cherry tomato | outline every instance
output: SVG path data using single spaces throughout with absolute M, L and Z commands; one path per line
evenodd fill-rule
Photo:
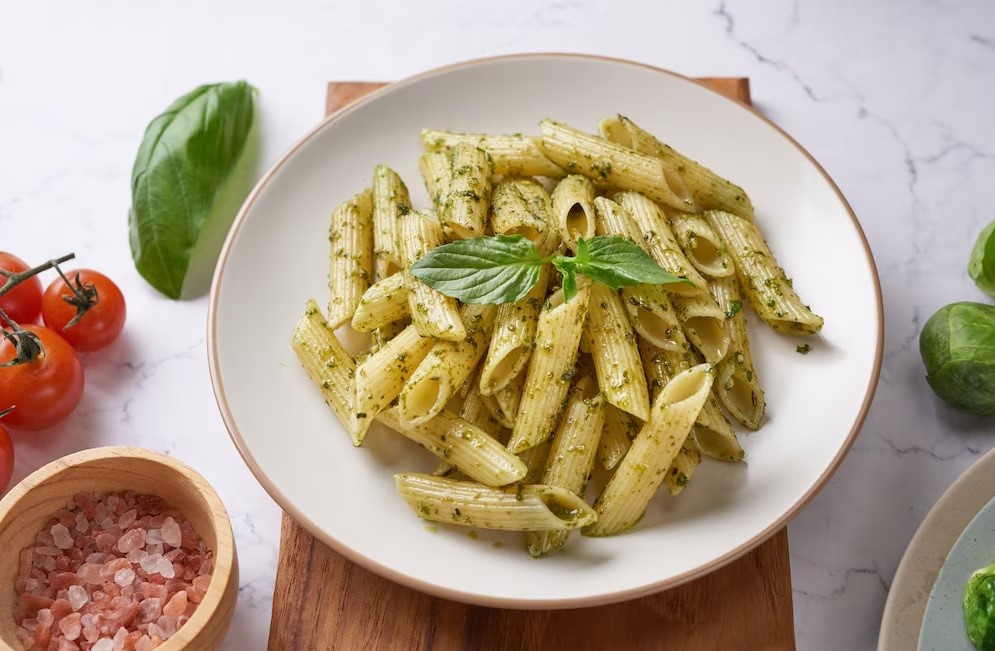
M 0 308 L 14 321 L 21 324 L 33 323 L 37 320 L 42 304 L 42 284 L 36 275 L 22 282 L 7 293 L 0 297 Z M 30 268 L 24 261 L 8 253 L 0 252 L 0 269 L 16 273 L 24 271 Z M 0 288 L 6 283 L 6 278 L 0 274 Z
M 98 350 L 110 344 L 118 337 L 124 326 L 126 317 L 126 307 L 124 298 L 120 290 L 110 279 L 96 271 L 83 269 L 65 273 L 74 287 L 70 288 L 62 278 L 58 278 L 49 285 L 44 294 L 42 309 L 43 319 L 46 325 L 60 335 L 76 349 L 85 352 Z M 77 308 L 63 297 L 77 300 L 73 288 L 85 294 L 94 291 L 96 301 L 74 325 L 67 327 L 68 323 L 77 315 Z M 77 287 L 77 274 L 80 283 Z
M 42 355 L 26 363 L 0 368 L 0 412 L 10 407 L 17 407 L 3 419 L 3 424 L 16 429 L 40 430 L 53 426 L 68 416 L 77 407 L 82 394 L 84 382 L 82 365 L 74 349 L 56 333 L 48 328 L 29 324 L 22 328 L 37 335 L 44 350 Z M 5 338 L 0 341 L 0 364 L 16 358 L 15 346 Z
M 5 428 L 0 425 L 0 496 L 2 496 L 9 483 L 13 473 L 14 459 L 14 452 L 11 440 Z

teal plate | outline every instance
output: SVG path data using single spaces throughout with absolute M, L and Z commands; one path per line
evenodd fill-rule
M 995 564 L 995 498 L 982 508 L 960 535 L 943 564 L 928 600 L 920 634 L 918 651 L 975 651 L 967 635 L 962 602 L 964 587 L 975 570 Z

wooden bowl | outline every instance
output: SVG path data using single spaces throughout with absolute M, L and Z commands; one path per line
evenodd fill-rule
M 0 579 L 0 648 L 22 649 L 13 613 L 19 599 L 14 589 L 19 567 L 19 552 L 30 545 L 47 520 L 75 493 L 85 491 L 112 492 L 129 490 L 161 497 L 186 517 L 214 554 L 214 570 L 209 588 L 194 614 L 175 635 L 159 647 L 159 651 L 212 651 L 220 646 L 231 623 L 238 594 L 238 565 L 231 524 L 223 504 L 211 486 L 193 469 L 164 454 L 143 449 L 126 447 L 105 447 L 71 454 L 45 466 L 21 481 L 0 502 Z

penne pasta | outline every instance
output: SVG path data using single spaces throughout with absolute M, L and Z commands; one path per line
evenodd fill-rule
M 674 496 L 679 495 L 687 486 L 701 460 L 701 456 L 695 445 L 689 441 L 679 451 L 665 478 L 665 483 L 670 494 Z
M 600 439 L 598 457 L 606 470 L 612 470 L 624 456 L 631 445 L 632 440 L 638 432 L 629 413 L 607 404 L 604 423 L 604 430 Z
M 706 401 L 696 420 L 693 435 L 694 441 L 700 452 L 714 459 L 730 462 L 740 462 L 745 455 L 734 431 L 722 412 L 718 400 L 713 392 Z M 639 347 L 647 377 L 651 400 L 655 400 L 660 391 L 673 377 L 699 363 L 686 342 L 683 342 L 681 351 L 667 351 L 656 348 L 646 342 L 640 342 Z
M 467 331 L 466 339 L 457 342 L 442 340 L 436 341 L 404 386 L 398 397 L 398 412 L 401 423 L 405 426 L 420 425 L 435 417 L 471 375 L 484 351 L 493 326 L 496 306 L 469 304 L 461 308 L 460 317 Z
M 484 235 L 488 209 L 491 197 L 493 171 L 491 162 L 485 151 L 468 143 L 459 143 L 452 150 L 450 156 L 450 175 L 445 202 L 439 214 L 439 218 L 443 232 L 448 239 L 468 239 Z
M 460 318 L 456 300 L 426 285 L 409 273 L 409 269 L 411 265 L 432 250 L 443 244 L 442 230 L 437 221 L 415 212 L 409 212 L 399 220 L 399 250 L 404 271 L 404 280 L 408 293 L 409 309 L 413 323 L 422 336 L 453 341 L 461 341 L 466 338 L 466 330 Z
M 355 386 L 356 396 L 355 405 L 356 417 L 367 424 L 379 413 L 388 408 L 401 391 L 405 384 L 428 353 L 434 343 L 432 339 L 420 336 L 415 325 L 410 325 L 375 353 L 358 366 L 355 376 Z
M 578 294 L 571 300 L 565 303 L 562 289 L 553 294 L 547 301 L 539 318 L 535 340 L 535 348 L 527 373 L 518 418 L 514 423 L 509 448 L 513 453 L 519 453 L 544 441 L 553 434 L 572 378 L 590 293 L 590 285 L 578 287 Z
M 292 347 L 305 370 L 313 382 L 319 389 L 326 403 L 335 414 L 355 445 L 360 445 L 370 423 L 366 420 L 357 419 L 352 407 L 352 388 L 357 366 L 342 346 L 325 320 L 316 302 L 309 299 L 304 313 L 294 331 L 292 339 Z
M 661 267 L 673 275 L 686 279 L 693 284 L 674 284 L 664 286 L 668 291 L 676 295 L 697 295 L 707 293 L 707 282 L 688 260 L 678 243 L 665 216 L 658 206 L 648 197 L 636 192 L 620 192 L 613 195 L 615 201 L 624 211 L 613 210 L 611 204 L 595 202 L 604 208 L 599 214 L 599 218 L 604 220 L 603 229 L 606 233 L 628 238 L 639 244 L 648 252 Z
M 373 330 L 371 338 L 370 354 L 377 352 L 379 350 L 406 328 L 410 323 L 410 319 L 405 318 L 392 322 L 388 323 Z
M 698 209 L 704 210 L 711 209 L 727 211 L 751 220 L 754 216 L 754 210 L 749 197 L 743 189 L 663 143 L 624 116 L 619 115 L 602 121 L 601 132 L 608 140 L 648 155 L 655 156 L 670 164 L 685 182 Z
M 546 157 L 539 145 L 537 138 L 519 134 L 507 135 L 468 134 L 426 129 L 422 129 L 421 138 L 426 151 L 446 152 L 462 142 L 466 142 L 486 151 L 491 158 L 495 174 L 501 175 L 530 177 L 541 176 L 559 178 L 565 175 L 564 171 Z
M 606 403 L 600 393 L 586 398 L 585 393 L 596 392 L 597 388 L 588 376 L 580 380 L 570 391 L 568 402 L 562 419 L 554 436 L 541 484 L 559 487 L 582 497 L 590 475 L 604 424 Z M 563 546 L 568 536 L 569 531 L 544 531 L 530 533 L 526 536 L 527 546 L 531 557 L 540 557 Z
M 719 237 L 702 215 L 672 211 L 668 214 L 675 238 L 691 264 L 704 275 L 711 278 L 728 277 L 735 273 L 733 265 Z
M 589 239 L 595 236 L 595 209 L 594 205 L 595 191 L 594 185 L 587 177 L 577 174 L 571 174 L 557 183 L 552 194 L 552 223 L 559 229 L 560 237 L 570 250 L 576 251 L 579 238 Z
M 492 336 L 482 368 L 479 386 L 482 394 L 491 395 L 504 388 L 522 372 L 531 357 L 535 335 L 543 300 L 545 296 L 550 272 L 547 266 L 541 270 L 539 280 L 525 298 L 517 302 L 499 305 Z
M 336 208 L 331 217 L 329 235 L 330 246 L 328 323 L 333 330 L 351 319 L 363 295 L 372 280 L 374 270 L 373 257 L 372 192 L 368 189 L 357 194 Z
M 588 316 L 583 335 L 591 352 L 597 374 L 598 384 L 607 402 L 643 420 L 649 417 L 649 400 L 644 370 L 640 358 L 635 336 L 626 316 L 621 300 L 615 291 L 599 283 L 591 283 Z
M 479 393 L 477 380 L 475 375 L 471 380 L 466 383 L 467 391 L 459 410 L 460 417 L 466 421 L 482 430 L 503 444 L 507 443 L 509 430 L 494 418 L 484 404 Z M 443 459 L 433 474 L 438 475 L 445 475 L 452 470 L 452 465 Z
M 716 363 L 725 357 L 729 349 L 730 338 L 726 325 L 725 312 L 721 310 L 711 294 L 704 294 L 693 296 L 673 296 L 673 303 L 677 317 L 688 340 L 704 357 L 710 363 Z
M 550 220 L 550 201 L 548 193 L 540 184 L 528 179 L 509 178 L 501 181 L 494 186 L 491 204 L 491 223 L 495 233 L 510 235 L 520 234 L 535 244 L 540 255 L 545 256 L 552 252 L 560 239 Z
M 399 176 L 388 166 L 380 164 L 375 167 L 372 188 L 373 212 L 373 248 L 376 279 L 380 280 L 400 271 L 401 263 L 398 245 L 396 226 L 398 219 L 411 211 L 408 190 Z
M 683 338 L 680 334 L 681 326 L 671 302 L 662 288 L 656 285 L 636 285 L 621 287 L 621 298 L 629 322 L 639 335 L 657 347 L 677 351 Z
M 503 488 L 486 487 L 474 482 L 461 482 L 427 475 L 408 473 L 394 476 L 399 493 L 416 515 L 426 520 L 490 529 L 533 531 L 566 530 L 584 526 L 596 520 L 595 512 L 581 498 L 562 488 L 540 485 L 521 485 Z
M 447 152 L 437 151 L 431 151 L 423 154 L 419 159 L 419 169 L 431 201 L 437 213 L 442 214 L 448 197 L 452 171 L 450 158 Z
M 470 479 L 486 486 L 503 486 L 523 479 L 527 471 L 526 465 L 486 432 L 448 411 L 443 411 L 429 421 L 415 425 L 403 424 L 397 407 L 393 407 L 380 413 L 377 417 L 378 421 L 411 439 L 451 465 Z
M 680 373 L 663 388 L 653 404 L 649 420 L 645 423 L 594 506 L 599 520 L 584 527 L 582 531 L 585 536 L 603 536 L 621 533 L 634 527 L 642 517 L 648 504 L 659 488 L 689 434 L 698 414 L 710 393 L 714 372 L 710 365 L 702 364 Z
M 678 209 L 693 212 L 694 206 L 689 189 L 671 165 L 656 157 L 648 156 L 550 119 L 540 121 L 541 145 L 547 157 L 570 173 L 577 173 L 620 189 L 641 192 L 655 200 Z
M 541 443 L 522 452 L 517 455 L 526 465 L 528 469 L 525 477 L 521 483 L 527 484 L 534 483 L 538 483 L 543 475 L 551 447 L 551 440 L 546 440 Z
M 753 362 L 748 336 L 745 316 L 742 309 L 742 295 L 737 278 L 733 277 L 712 280 L 712 291 L 721 309 L 726 312 L 728 328 L 730 335 L 730 345 L 728 354 L 717 366 L 716 390 L 720 400 L 732 416 L 748 428 L 755 430 L 759 428 L 765 408 L 765 398 Z
M 704 214 L 709 223 L 722 239 L 733 261 L 740 284 L 759 316 L 773 329 L 784 334 L 796 335 L 815 334 L 821 330 L 824 320 L 800 300 L 784 271 L 777 263 L 755 223 L 729 213 L 710 211 Z
M 371 331 L 382 326 L 407 318 L 410 314 L 408 302 L 408 294 L 405 284 L 404 274 L 397 273 L 380 280 L 370 286 L 364 293 L 358 302 L 351 322 L 352 328 L 358 331 Z
M 517 417 L 523 391 L 523 385 L 525 377 L 521 374 L 505 387 L 495 392 L 493 396 L 497 403 L 506 422 L 513 423 Z

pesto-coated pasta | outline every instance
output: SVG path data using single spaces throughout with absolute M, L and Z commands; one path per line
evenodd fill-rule
M 315 385 L 319 388 L 326 403 L 335 414 L 355 445 L 361 445 L 370 421 L 357 419 L 351 407 L 353 384 L 357 366 L 342 346 L 325 320 L 316 302 L 309 299 L 304 313 L 293 333 L 292 347 L 305 370 Z
M 765 399 L 753 361 L 748 336 L 745 315 L 743 311 L 742 295 L 737 278 L 713 279 L 711 284 L 712 292 L 721 308 L 726 312 L 730 341 L 729 352 L 717 366 L 716 390 L 721 401 L 732 416 L 748 428 L 755 430 L 759 428 L 765 408 Z
M 666 475 L 665 483 L 670 494 L 674 496 L 679 495 L 689 484 L 694 473 L 701 460 L 701 456 L 696 446 L 688 440 L 681 448 Z
M 404 279 L 408 294 L 409 309 L 413 323 L 422 336 L 455 341 L 461 341 L 466 338 L 466 330 L 460 318 L 456 300 L 426 285 L 410 273 L 410 266 L 432 250 L 443 244 L 443 238 L 440 225 L 435 220 L 412 211 L 402 217 L 399 222 L 399 238 L 401 261 L 404 268 Z
M 594 185 L 587 177 L 577 174 L 571 174 L 557 183 L 551 196 L 553 224 L 559 229 L 560 237 L 570 250 L 576 251 L 579 238 L 589 239 L 595 236 L 595 209 L 594 205 L 595 191 Z
M 367 424 L 379 413 L 388 408 L 401 391 L 407 381 L 432 347 L 435 340 L 420 336 L 415 325 L 410 325 L 375 353 L 358 366 L 355 376 L 356 399 L 355 404 L 356 417 Z
M 423 129 L 421 133 L 422 144 L 429 151 L 447 152 L 463 141 L 486 151 L 491 158 L 495 174 L 501 175 L 530 177 L 541 176 L 559 178 L 565 175 L 564 171 L 546 157 L 539 146 L 537 138 L 520 134 L 508 135 L 473 134 L 457 133 L 428 129 Z
M 743 189 L 660 141 L 624 116 L 618 115 L 601 121 L 601 132 L 605 137 L 613 142 L 651 156 L 655 156 L 670 164 L 685 182 L 698 209 L 702 210 L 713 209 L 727 211 L 752 220 L 754 215 L 754 210 L 749 197 Z
M 396 227 L 398 219 L 411 211 L 411 204 L 407 188 L 397 173 L 386 165 L 375 166 L 372 187 L 373 211 L 373 248 L 376 279 L 380 280 L 395 273 L 400 270 L 401 264 Z
M 617 205 L 623 208 L 622 216 L 607 203 L 595 203 L 604 209 L 599 212 L 599 218 L 604 219 L 603 233 L 631 239 L 642 246 L 661 267 L 673 275 L 688 280 L 691 284 L 672 284 L 664 286 L 668 291 L 676 295 L 697 295 L 707 293 L 707 282 L 688 260 L 677 241 L 664 214 L 656 204 L 646 196 L 637 192 L 617 192 L 613 197 Z
M 448 198 L 452 172 L 450 156 L 447 152 L 437 151 L 431 151 L 423 154 L 419 159 L 419 169 L 427 191 L 437 214 L 442 214 Z
M 791 282 L 776 261 L 755 223 L 733 214 L 717 211 L 708 211 L 705 215 L 709 223 L 723 240 L 735 266 L 739 282 L 758 315 L 773 329 L 784 334 L 795 335 L 815 334 L 821 330 L 824 320 L 803 303 L 796 293 Z
M 679 348 L 681 338 L 681 326 L 670 299 L 661 286 L 643 284 L 622 287 L 620 291 L 623 305 L 630 324 L 640 336 L 659 348 L 674 350 Z
M 638 431 L 630 414 L 611 405 L 607 405 L 605 414 L 604 429 L 599 444 L 598 457 L 606 470 L 610 470 L 616 467 L 630 447 L 632 440 Z
M 377 415 L 377 420 L 421 445 L 440 458 L 449 463 L 468 478 L 488 486 L 504 486 L 518 481 L 526 475 L 527 467 L 522 461 L 484 431 L 461 418 L 447 411 L 440 412 L 437 416 L 421 424 L 409 425 L 402 422 L 395 406 Z
M 545 189 L 539 184 L 529 179 L 506 178 L 494 186 L 491 204 L 491 223 L 495 233 L 510 235 L 522 235 L 534 243 L 540 255 L 549 255 L 559 242 L 559 234 L 552 225 L 550 217 L 550 198 Z
M 585 536 L 603 536 L 621 533 L 634 527 L 641 518 L 649 502 L 665 479 L 667 473 L 688 436 L 698 414 L 710 393 L 714 372 L 710 365 L 702 364 L 679 374 L 664 387 L 653 404 L 649 421 L 645 423 L 609 482 L 595 503 L 598 520 L 582 529 Z
M 591 283 L 588 307 L 588 316 L 583 335 L 586 339 L 596 368 L 598 383 L 607 402 L 643 420 L 649 417 L 649 400 L 644 370 L 640 358 L 635 335 L 628 321 L 621 300 L 615 291 L 598 283 Z
M 484 235 L 488 209 L 491 197 L 493 171 L 491 162 L 485 151 L 467 143 L 459 143 L 452 150 L 450 156 L 450 175 L 445 202 L 439 216 L 443 232 L 448 239 L 468 239 Z
M 521 485 L 502 488 L 487 487 L 477 483 L 456 481 L 427 475 L 410 473 L 394 475 L 399 493 L 416 515 L 426 520 L 490 529 L 529 531 L 567 530 L 584 526 L 597 519 L 593 509 L 579 497 L 562 488 L 539 485 Z
M 563 293 L 560 289 L 548 299 L 540 315 L 535 340 L 535 347 L 527 373 L 518 418 L 513 425 L 513 433 L 508 447 L 512 452 L 519 453 L 544 441 L 554 432 L 573 374 L 590 294 L 590 286 L 582 286 L 569 302 L 564 301 Z
M 673 296 L 673 304 L 677 317 L 687 338 L 709 363 L 716 363 L 725 357 L 728 351 L 730 338 L 725 321 L 725 312 L 721 310 L 710 293 L 692 296 Z
M 330 242 L 328 323 L 334 330 L 351 319 L 363 295 L 372 280 L 374 270 L 373 257 L 372 192 L 368 189 L 357 194 L 333 210 L 330 222 L 329 237 Z
M 545 119 L 540 122 L 541 146 L 547 157 L 570 173 L 577 173 L 620 189 L 641 192 L 660 202 L 685 211 L 695 211 L 689 188 L 670 165 L 661 160 L 618 145 L 598 136 L 592 135 L 553 120 Z
M 471 305 L 463 306 L 459 316 L 467 331 L 467 337 L 462 341 L 436 341 L 407 382 L 398 397 L 399 417 L 404 426 L 420 425 L 438 415 L 450 399 L 469 377 L 483 354 L 492 329 L 496 307 L 492 305 Z
M 352 316 L 351 326 L 358 331 L 372 331 L 377 328 L 393 322 L 407 318 L 410 314 L 408 302 L 408 294 L 403 273 L 397 273 L 380 280 L 370 286 L 361 297 Z
M 582 497 L 592 468 L 604 424 L 606 404 L 601 394 L 585 397 L 586 392 L 597 391 L 590 378 L 584 377 L 570 391 L 568 402 L 563 416 L 552 441 L 550 451 L 541 483 L 562 488 Z M 545 531 L 528 533 L 526 539 L 530 556 L 539 557 L 562 547 L 568 535 L 568 531 Z
M 710 278 L 727 277 L 735 273 L 733 265 L 720 239 L 702 215 L 672 211 L 667 212 L 676 240 L 690 263 L 703 275 Z

